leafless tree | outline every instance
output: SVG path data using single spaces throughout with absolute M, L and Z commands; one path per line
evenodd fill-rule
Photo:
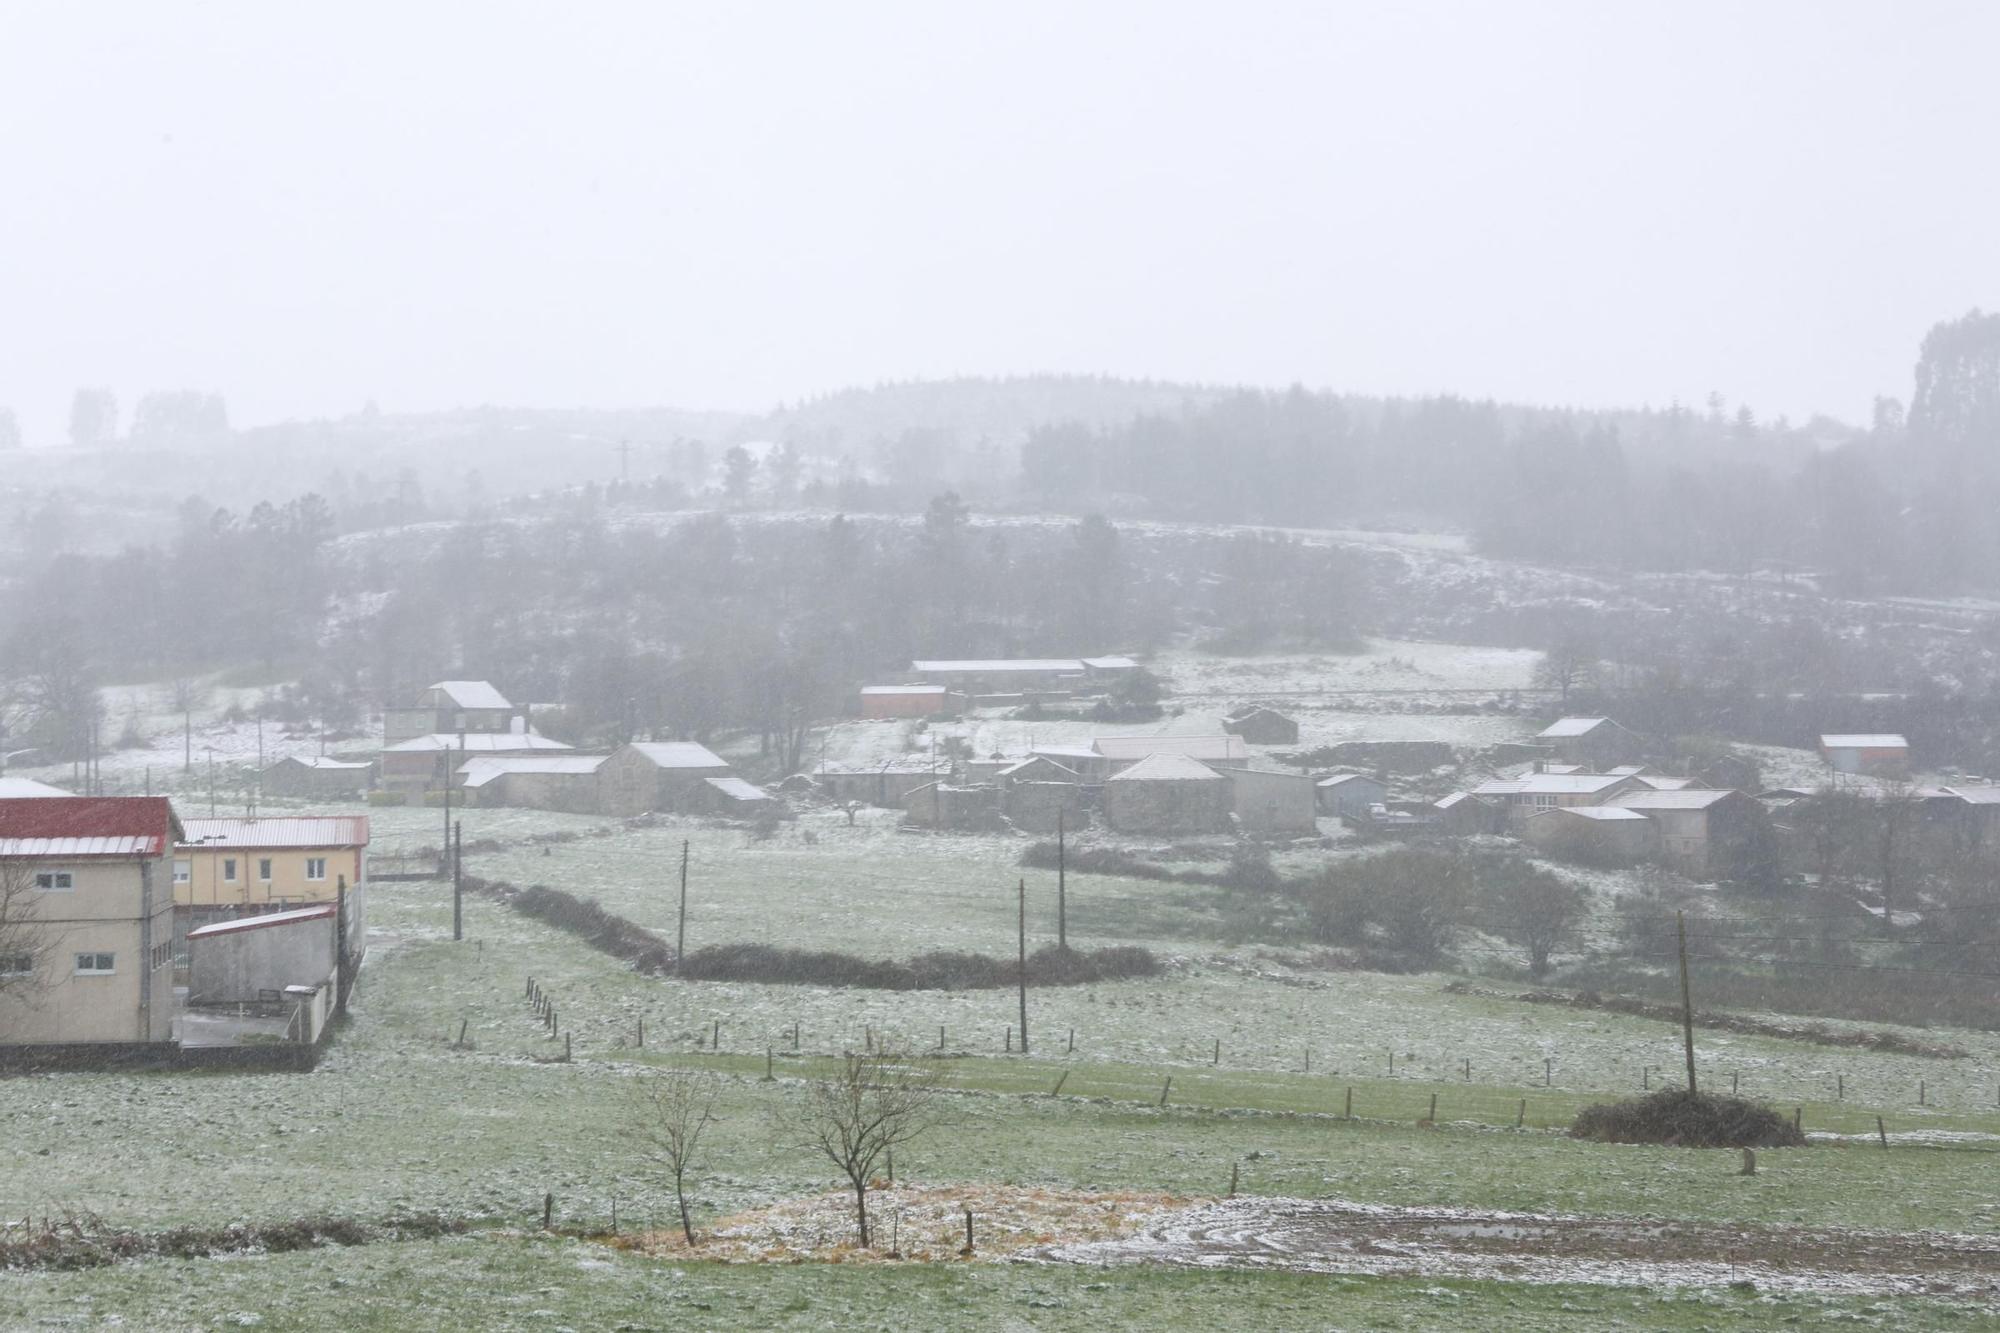
M 647 1131 L 656 1153 L 671 1173 L 683 1233 L 690 1248 L 698 1244 L 692 1228 L 686 1184 L 687 1176 L 694 1165 L 704 1131 L 717 1120 L 714 1113 L 719 1095 L 719 1085 L 715 1075 L 702 1069 L 669 1069 L 650 1081 L 645 1091 Z
M 33 862 L 0 859 L 0 996 L 30 992 L 38 987 L 44 965 L 58 941 L 39 920 L 40 896 Z
M 893 1051 L 846 1055 L 831 1078 L 809 1084 L 802 1122 L 808 1146 L 821 1152 L 840 1169 L 854 1191 L 857 1227 L 861 1246 L 870 1246 L 867 1188 L 876 1165 L 897 1146 L 915 1140 L 936 1126 L 942 1114 L 941 1087 L 935 1074 Z
M 1531 975 L 1538 981 L 1548 972 L 1551 955 L 1570 941 L 1585 908 L 1585 897 L 1575 886 L 1551 872 L 1527 867 L 1515 867 L 1503 880 L 1493 898 L 1503 936 L 1526 951 Z

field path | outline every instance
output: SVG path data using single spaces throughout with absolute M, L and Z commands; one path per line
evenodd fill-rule
M 1645 1219 L 1603 1219 L 1432 1208 L 1396 1208 L 1304 1199 L 1238 1198 L 1176 1211 L 1126 1239 L 1041 1247 L 1022 1256 L 1036 1261 L 1093 1264 L 1157 1263 L 1183 1266 L 1553 1283 L 1699 1287 L 1750 1281 L 1763 1290 L 1849 1294 L 1928 1294 L 2000 1300 L 2000 1236 L 1767 1227 Z

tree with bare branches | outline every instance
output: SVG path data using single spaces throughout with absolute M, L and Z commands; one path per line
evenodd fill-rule
M 691 1223 L 686 1181 L 694 1164 L 704 1132 L 717 1119 L 714 1113 L 719 1095 L 719 1082 L 714 1074 L 700 1069 L 678 1068 L 665 1071 L 650 1081 L 645 1091 L 647 1129 L 655 1151 L 671 1175 L 684 1236 L 690 1248 L 698 1244 Z
M 892 1051 L 863 1054 L 847 1053 L 831 1077 L 808 1085 L 802 1125 L 808 1146 L 822 1153 L 840 1169 L 854 1191 L 857 1227 L 862 1248 L 870 1246 L 867 1189 L 877 1163 L 900 1145 L 913 1141 L 936 1126 L 942 1115 L 941 1086 L 935 1073 Z
M 39 919 L 41 893 L 37 886 L 34 864 L 20 860 L 0 860 L 0 996 L 23 994 L 40 988 L 44 966 L 57 941 Z

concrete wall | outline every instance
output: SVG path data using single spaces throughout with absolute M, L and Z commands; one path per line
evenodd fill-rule
M 999 827 L 1001 819 L 1000 791 L 990 786 L 949 786 L 941 784 L 930 784 L 907 793 L 903 805 L 905 823 L 919 827 L 964 830 L 985 830 Z
M 36 940 L 41 953 L 32 978 L 0 995 L 0 1043 L 162 1042 L 170 1038 L 174 1005 L 172 965 L 173 904 L 170 860 L 160 857 L 141 860 L 81 859 L 16 862 L 32 869 L 66 870 L 72 875 L 73 889 L 32 893 Z M 113 953 L 113 970 L 109 975 L 77 974 L 76 954 Z
M 604 786 L 598 773 L 537 772 L 522 771 L 507 773 L 482 788 L 480 803 L 574 813 L 593 814 L 602 811 Z
M 262 990 L 281 990 L 288 985 L 317 985 L 331 978 L 335 967 L 333 922 L 326 920 L 309 920 L 190 940 L 189 1004 L 224 1004 L 255 1001 Z
M 1195 835 L 1231 832 L 1232 788 L 1228 780 L 1219 776 L 1214 779 L 1112 780 L 1103 785 L 1102 806 L 1107 824 L 1118 832 L 1153 835 Z
M 1251 832 L 1312 834 L 1317 831 L 1316 817 L 1318 813 L 1315 781 L 1307 775 L 1280 773 L 1243 769 L 1230 769 L 1224 771 L 1232 786 L 1233 808 L 1240 829 Z
M 1090 818 L 1090 802 L 1084 787 L 1072 782 L 1017 781 L 1009 785 L 1003 796 L 1003 809 L 1006 816 L 1016 827 L 1028 832 L 1053 833 L 1057 830 L 1059 814 L 1067 831 L 1074 832 L 1088 825 Z

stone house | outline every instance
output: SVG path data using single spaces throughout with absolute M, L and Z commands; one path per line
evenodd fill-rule
M 1640 811 L 1616 806 L 1574 806 L 1546 808 L 1529 817 L 1521 830 L 1523 839 L 1549 855 L 1586 860 L 1636 861 L 1652 854 L 1657 846 L 1658 829 L 1653 820 Z
M 1506 827 L 1507 818 L 1504 808 L 1492 800 L 1466 792 L 1454 792 L 1433 803 L 1433 808 L 1437 813 L 1436 827 L 1447 833 L 1463 836 L 1499 833 Z
M 1318 808 L 1323 813 L 1349 819 L 1367 818 L 1370 807 L 1386 800 L 1389 793 L 1388 784 L 1365 774 L 1347 773 L 1330 775 L 1318 779 L 1316 786 Z
M 950 772 L 918 756 L 903 756 L 872 766 L 824 766 L 811 775 L 820 792 L 838 805 L 853 802 L 900 810 L 908 793 L 949 776 Z
M 1611 719 L 1600 717 L 1566 717 L 1557 720 L 1538 734 L 1537 741 L 1550 747 L 1558 760 L 1579 765 L 1591 772 L 1603 773 L 1613 766 L 1633 763 L 1639 758 L 1642 747 L 1641 738 Z
M 1059 783 L 1082 784 L 1083 778 L 1078 772 L 1045 755 L 1036 754 L 1009 766 L 995 775 L 998 785 L 1004 788 L 1019 782 Z
M 602 772 L 608 756 L 565 754 L 550 756 L 482 757 L 469 760 L 457 771 L 459 785 L 471 801 L 483 806 L 500 806 L 592 814 L 606 810 Z
M 457 771 L 470 759 L 477 757 L 525 757 L 553 755 L 573 751 L 567 744 L 533 733 L 431 733 L 386 746 L 379 757 L 378 787 L 420 797 L 428 792 L 444 790 L 446 782 L 457 783 Z
M 602 810 L 607 814 L 630 816 L 657 811 L 698 810 L 706 800 L 704 779 L 732 775 L 731 766 L 704 746 L 693 742 L 633 742 L 610 754 L 597 772 Z
M 980 831 L 1000 828 L 1002 820 L 1001 792 L 994 786 L 957 786 L 938 781 L 910 790 L 903 799 L 904 823 L 913 827 L 963 831 Z
M 1127 766 L 1153 756 L 1175 755 L 1206 764 L 1243 765 L 1252 757 L 1248 746 L 1241 737 L 1224 734 L 1154 734 L 1149 735 L 1100 736 L 1093 739 L 1092 748 L 1108 762 L 1112 775 Z
M 1231 785 L 1233 811 L 1240 831 L 1282 834 L 1309 834 L 1318 832 L 1316 820 L 1319 813 L 1314 780 L 1307 774 L 1238 768 L 1220 769 Z
M 1229 778 L 1186 755 L 1166 753 L 1143 757 L 1109 778 L 1103 786 L 1102 807 L 1107 825 L 1117 832 L 1161 836 L 1188 836 L 1231 832 L 1234 793 Z
M 1223 728 L 1226 733 L 1238 736 L 1250 743 L 1261 745 L 1292 745 L 1299 741 L 1299 728 L 1296 721 L 1266 706 L 1254 705 L 1234 711 L 1223 721 Z
M 1614 795 L 1605 803 L 1641 812 L 1657 825 L 1659 859 L 1670 867 L 1693 877 L 1734 874 L 1745 854 L 1762 840 L 1773 838 L 1768 813 L 1757 800 L 1741 792 L 1691 788 L 1672 791 L 1630 790 Z
M 488 734 L 529 731 L 527 710 L 512 704 L 487 681 L 442 681 L 429 686 L 414 704 L 384 708 L 384 747 L 426 735 L 446 733 Z
M 1011 781 L 1002 792 L 1002 809 L 1008 820 L 1024 832 L 1053 833 L 1061 826 L 1072 832 L 1086 827 L 1090 823 L 1092 802 L 1086 789 L 1074 781 Z
M 325 756 L 294 756 L 280 759 L 260 771 L 259 788 L 264 795 L 291 798 L 320 799 L 352 799 L 366 791 L 372 783 L 374 766 L 371 762 L 343 760 Z

